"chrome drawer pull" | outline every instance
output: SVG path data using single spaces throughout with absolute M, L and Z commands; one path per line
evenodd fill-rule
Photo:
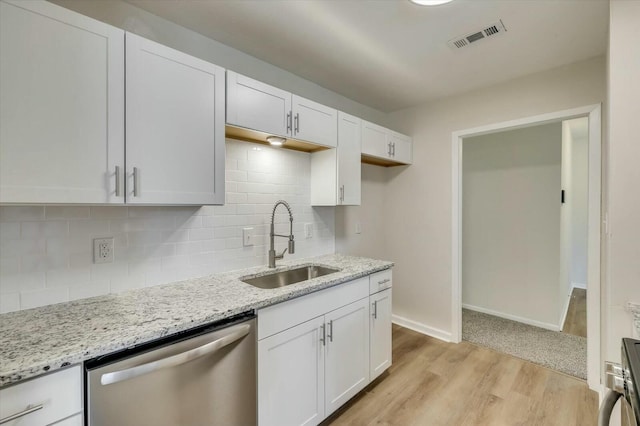
M 20 412 L 1 419 L 0 420 L 0 425 L 7 423 L 39 410 L 43 408 L 43 404 L 41 403 L 33 406 L 29 405 L 26 409 Z
M 390 279 L 386 278 L 388 279 L 385 279 L 381 281 L 378 282 L 378 285 L 382 285 L 387 283 L 390 282 Z
M 123 370 L 103 374 L 101 377 L 101 385 L 107 385 L 116 383 L 130 379 L 162 369 L 178 366 L 206 355 L 212 354 L 249 334 L 251 326 L 247 324 L 243 324 L 229 328 L 229 333 L 211 342 L 201 346 L 176 355 Z

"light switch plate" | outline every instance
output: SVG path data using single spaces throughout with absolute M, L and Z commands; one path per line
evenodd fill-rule
M 358 221 L 355 224 L 355 233 L 357 234 L 361 234 L 362 230 L 361 223 L 362 222 Z
M 254 244 L 253 239 L 254 241 L 254 229 L 253 227 L 249 227 L 247 228 L 243 228 L 243 246 L 247 247 L 248 246 L 253 246 Z
M 305 233 L 305 238 L 309 239 L 313 237 L 313 224 L 311 223 L 305 223 L 304 227 Z

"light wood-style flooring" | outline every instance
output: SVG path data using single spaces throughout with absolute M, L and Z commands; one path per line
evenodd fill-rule
M 597 394 L 589 389 L 584 381 L 554 371 L 511 356 L 465 342 L 458 344 L 448 343 L 393 325 L 393 366 L 364 391 L 325 421 L 322 426 L 359 425 L 471 426 L 536 425 L 588 426 L 597 424 Z
M 573 288 L 565 322 L 562 331 L 566 333 L 587 338 L 586 313 L 586 289 Z

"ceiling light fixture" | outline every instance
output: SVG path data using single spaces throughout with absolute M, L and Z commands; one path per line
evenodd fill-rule
M 445 4 L 450 2 L 453 0 L 408 0 L 418 5 L 425 6 L 435 6 Z
M 274 136 L 268 136 L 266 139 L 269 144 L 273 146 L 282 146 L 286 141 L 286 139 L 282 137 Z

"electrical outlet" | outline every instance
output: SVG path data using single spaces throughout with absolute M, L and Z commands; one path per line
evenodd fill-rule
M 355 226 L 355 233 L 357 234 L 361 234 L 362 230 L 361 223 L 360 221 L 356 221 Z
M 248 228 L 243 228 L 243 246 L 253 246 L 254 244 L 253 239 L 254 241 L 253 235 L 254 237 L 254 228 L 250 227 Z
M 94 263 L 112 263 L 114 259 L 114 242 L 113 238 L 97 238 L 93 240 L 94 246 L 93 254 L 94 256 Z
M 311 223 L 306 223 L 304 226 L 305 234 L 305 238 L 309 239 L 313 237 L 313 224 Z

